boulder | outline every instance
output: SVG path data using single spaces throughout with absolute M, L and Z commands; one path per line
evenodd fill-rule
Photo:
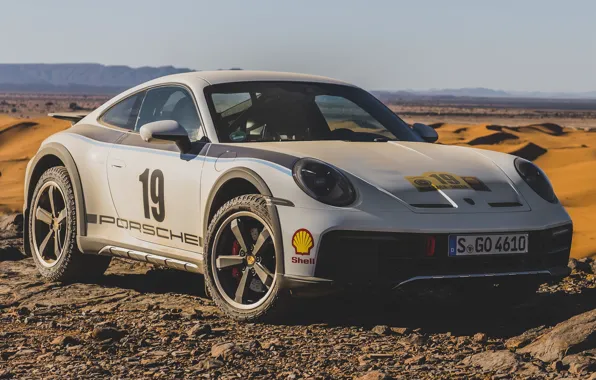
M 235 348 L 235 344 L 230 342 L 226 343 L 222 343 L 213 345 L 211 349 L 211 356 L 216 359 L 223 359 L 227 358 L 230 354 L 232 354 Z
M 525 346 L 534 340 L 545 332 L 545 326 L 543 325 L 526 331 L 521 334 L 521 335 L 509 338 L 505 341 L 505 345 L 508 349 L 512 350 L 516 350 Z
M 515 354 L 507 350 L 501 350 L 497 351 L 486 351 L 463 358 L 462 364 L 480 367 L 485 371 L 497 372 L 500 371 L 509 373 L 517 369 L 520 364 L 520 362 Z
M 477 333 L 473 336 L 473 340 L 478 343 L 485 343 L 487 340 L 488 339 L 487 334 L 483 333 Z
M 596 348 L 596 308 L 594 310 L 575 316 L 568 320 L 558 324 L 550 331 L 528 345 L 516 351 L 520 353 L 527 353 L 540 360 L 546 362 L 550 362 L 562 359 L 569 354 L 577 353 L 581 351 Z
M 570 269 L 580 272 L 591 274 L 595 273 L 593 269 L 594 269 L 594 260 L 590 258 L 575 259 L 573 258 L 569 260 L 569 264 L 568 265 Z
M 566 356 L 562 361 L 563 364 L 568 367 L 569 372 L 574 374 L 591 373 L 596 372 L 596 350 L 590 350 L 579 354 L 575 354 Z
M 5 232 L 22 232 L 23 226 L 23 214 L 18 213 L 16 214 L 12 214 L 0 216 L 0 231 Z
M 379 325 L 374 327 L 373 327 L 371 331 L 378 335 L 390 335 L 392 331 L 387 325 Z
M 126 335 L 125 331 L 113 327 L 105 326 L 96 326 L 92 332 L 92 337 L 97 340 L 104 340 L 111 339 L 115 341 L 119 340 Z
M 207 324 L 203 324 L 197 323 L 187 331 L 187 335 L 190 337 L 197 337 L 205 335 L 208 335 L 212 333 L 212 329 L 211 325 Z
M 66 335 L 64 336 L 59 336 L 52 340 L 51 344 L 54 345 L 63 346 L 76 345 L 80 343 L 78 339 L 72 336 Z

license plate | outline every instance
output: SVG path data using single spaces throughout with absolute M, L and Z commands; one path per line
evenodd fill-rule
M 490 235 L 449 235 L 449 256 L 489 255 L 494 254 L 503 254 L 528 253 L 528 234 L 492 234 Z

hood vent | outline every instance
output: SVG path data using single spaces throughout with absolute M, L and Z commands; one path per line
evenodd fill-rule
M 489 206 L 498 208 L 515 207 L 521 207 L 522 205 L 521 203 L 517 202 L 491 202 L 493 203 L 489 203 L 488 202 Z
M 419 203 L 421 204 L 411 204 L 411 206 L 419 208 L 452 208 L 454 207 L 450 204 L 438 203 L 439 204 L 431 203 L 427 203 L 429 204 L 423 203 Z

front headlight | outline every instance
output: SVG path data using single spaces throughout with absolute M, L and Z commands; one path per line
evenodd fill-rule
M 524 159 L 517 157 L 514 162 L 515 167 L 518 173 L 533 190 L 545 200 L 551 203 L 556 203 L 558 201 L 551 184 L 546 175 L 538 166 Z
M 298 186 L 307 194 L 313 198 L 323 203 L 334 206 L 345 206 L 349 205 L 355 201 L 356 195 L 354 188 L 346 176 L 337 169 L 322 161 L 311 158 L 303 158 L 296 162 L 293 168 L 293 177 Z

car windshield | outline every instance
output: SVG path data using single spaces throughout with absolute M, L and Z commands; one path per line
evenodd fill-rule
M 216 130 L 220 142 L 300 141 L 334 140 L 355 141 L 386 141 L 390 140 L 411 141 L 422 141 L 408 125 L 372 95 L 361 89 L 349 86 L 319 83 L 287 82 L 244 82 L 213 85 L 205 88 L 205 94 Z

